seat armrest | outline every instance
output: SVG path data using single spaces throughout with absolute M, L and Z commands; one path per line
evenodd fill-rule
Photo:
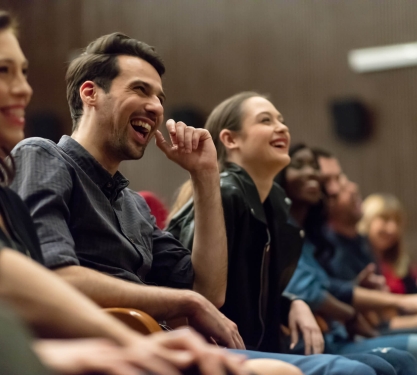
M 162 330 L 158 323 L 149 315 L 142 311 L 136 309 L 130 308 L 106 308 L 103 310 L 124 323 L 134 330 L 141 333 L 147 335 L 156 332 L 162 331 Z

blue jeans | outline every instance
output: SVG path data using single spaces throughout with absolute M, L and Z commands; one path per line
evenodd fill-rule
M 260 352 L 248 350 L 241 350 L 227 349 L 233 352 L 245 355 L 249 359 L 257 359 L 264 358 L 280 360 L 291 364 L 297 367 L 306 375 L 378 375 L 383 373 L 378 373 L 369 366 L 363 363 L 340 356 L 334 355 L 323 354 L 306 356 L 302 355 Z
M 409 335 L 402 334 L 387 336 L 383 336 L 371 339 L 364 339 L 360 341 L 351 341 L 343 339 L 337 339 L 331 334 L 325 334 L 325 352 L 330 354 L 339 355 L 343 355 L 355 360 L 365 363 L 376 370 L 377 374 L 381 372 L 377 370 L 381 364 L 376 362 L 374 358 L 369 358 L 369 354 L 377 355 L 382 358 L 394 368 L 398 375 L 402 374 L 411 375 L 417 375 L 417 363 L 414 357 L 417 357 L 417 335 Z M 304 352 L 304 343 L 301 339 L 292 352 L 295 354 L 300 354 Z M 383 373 L 390 374 L 389 370 L 385 367 Z
M 398 335 L 382 336 L 370 339 L 365 339 L 358 341 L 354 341 L 330 342 L 326 339 L 326 347 L 325 352 L 333 354 L 346 354 L 366 352 L 376 348 L 382 348 L 391 347 L 409 352 L 411 354 L 417 359 L 417 335 L 411 334 L 412 335 L 400 334 L 396 334 Z
M 358 356 L 362 356 L 362 354 L 351 354 L 343 355 L 348 358 L 360 361 L 364 363 L 369 364 L 375 369 L 378 364 L 374 363 L 370 364 L 369 361 L 371 356 L 378 357 L 391 365 L 393 371 L 398 375 L 413 375 L 417 374 L 417 361 L 414 356 L 407 352 L 393 348 L 378 348 L 370 351 L 365 354 L 365 359 L 364 357 L 362 361 Z M 384 369 L 386 373 L 387 368 L 385 364 Z
M 344 357 L 361 362 L 373 368 L 378 375 L 400 375 L 393 366 L 393 365 L 388 362 L 383 358 L 376 355 L 371 355 L 368 353 L 356 353 L 354 354 L 344 355 Z M 410 354 L 405 352 L 403 353 Z

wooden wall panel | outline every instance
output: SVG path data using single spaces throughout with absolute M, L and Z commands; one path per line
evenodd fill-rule
M 166 62 L 167 73 L 163 83 L 168 96 L 167 108 L 186 103 L 195 105 L 208 112 L 221 100 L 241 90 L 257 90 L 268 93 L 289 124 L 294 141 L 302 141 L 327 148 L 336 153 L 349 176 L 360 184 L 364 195 L 377 191 L 393 192 L 405 202 L 409 216 L 408 242 L 417 255 L 417 177 L 416 173 L 417 109 L 417 67 L 363 75 L 354 74 L 347 65 L 347 52 L 353 48 L 417 41 L 417 0 L 411 0 L 198 0 L 14 0 L 11 6 L 24 18 L 22 44 L 31 62 L 31 81 L 36 91 L 31 109 L 54 108 L 62 117 L 69 132 L 69 125 L 63 80 L 66 61 L 71 50 L 81 47 L 102 34 L 118 30 L 156 46 Z M 375 133 L 371 140 L 362 144 L 352 145 L 337 140 L 332 131 L 328 105 L 333 98 L 355 96 L 371 108 L 375 120 Z M 122 168 L 129 178 L 134 189 L 149 189 L 159 192 L 168 202 L 176 188 L 187 175 L 166 160 L 155 147 L 151 146 L 142 161 L 126 163 Z

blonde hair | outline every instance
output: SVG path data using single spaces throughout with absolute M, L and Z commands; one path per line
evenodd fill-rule
M 176 198 L 175 201 L 167 218 L 167 225 L 179 210 L 190 200 L 193 195 L 193 187 L 191 181 L 191 179 L 189 179 L 180 186 L 176 194 Z
M 406 217 L 404 209 L 398 198 L 391 194 L 380 193 L 378 194 L 373 194 L 367 197 L 362 204 L 363 216 L 357 227 L 360 234 L 364 235 L 368 235 L 371 224 L 374 219 L 378 217 L 391 216 L 396 216 L 402 228 L 404 226 Z M 392 265 L 398 277 L 404 277 L 408 272 L 410 261 L 409 257 L 404 248 L 401 236 L 396 244 L 382 254 L 383 260 Z

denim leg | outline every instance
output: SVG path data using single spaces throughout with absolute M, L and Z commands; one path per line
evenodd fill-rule
M 417 358 L 417 335 L 403 335 L 384 336 L 371 339 L 365 339 L 357 342 L 339 343 L 333 343 L 327 347 L 332 354 L 337 354 L 368 353 L 377 355 L 391 364 L 396 370 L 398 374 L 403 374 L 410 375 L 417 374 L 417 364 L 414 358 L 410 358 L 410 354 Z
M 399 375 L 398 373 L 392 365 L 384 359 L 376 355 L 372 355 L 367 353 L 356 353 L 350 354 L 343 355 L 344 357 L 361 362 L 373 368 L 378 375 Z
M 298 355 L 275 353 L 270 353 L 246 350 L 241 350 L 227 349 L 233 352 L 245 355 L 249 359 L 255 359 L 264 358 L 280 360 L 291 364 L 297 367 L 306 375 L 377 375 L 377 373 L 369 366 L 354 360 L 347 359 L 341 356 L 324 354 L 306 356 L 302 355 Z
M 393 366 L 397 373 L 397 375 L 417 375 L 417 360 L 413 355 L 408 352 L 393 348 L 378 348 L 372 350 L 368 353 L 382 358 Z
M 331 344 L 326 348 L 333 354 L 340 354 L 361 353 L 369 351 L 373 349 L 379 348 L 383 348 L 392 347 L 401 350 L 407 351 L 417 357 L 417 335 L 408 335 L 400 334 L 402 335 L 383 336 L 370 339 L 365 339 L 360 341 L 354 342 L 341 342 L 337 343 L 335 342 Z

